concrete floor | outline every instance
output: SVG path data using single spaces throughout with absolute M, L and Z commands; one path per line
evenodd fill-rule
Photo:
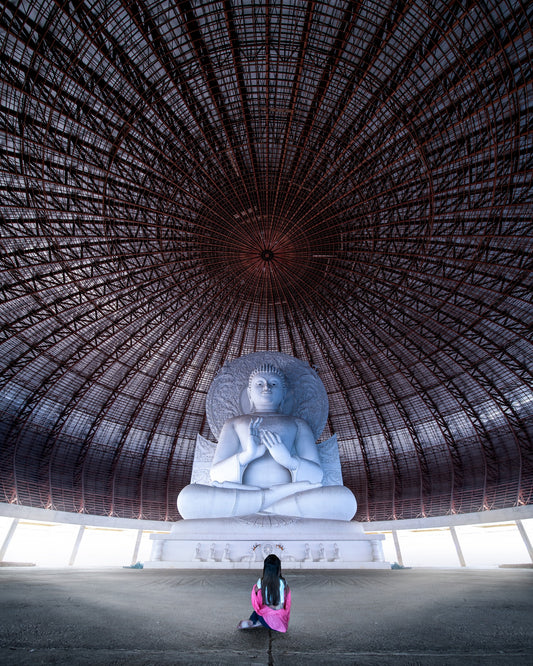
M 3 666 L 33 664 L 145 664 L 219 664 L 294 665 L 325 664 L 420 665 L 533 664 L 533 569 L 486 570 L 413 570 L 286 572 L 294 597 L 289 633 L 280 634 L 264 629 L 236 631 L 237 622 L 250 614 L 249 592 L 256 577 L 253 572 L 108 569 L 102 570 L 64 570 L 4 568 L 0 570 L 0 662 Z

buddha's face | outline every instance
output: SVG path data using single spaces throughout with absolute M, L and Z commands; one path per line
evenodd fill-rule
M 267 372 L 262 372 L 256 374 L 252 377 L 248 391 L 250 401 L 256 412 L 261 412 L 278 411 L 282 404 L 285 396 L 285 389 L 283 380 L 278 374 Z

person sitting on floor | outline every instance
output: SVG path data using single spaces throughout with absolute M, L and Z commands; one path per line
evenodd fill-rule
M 269 554 L 264 561 L 263 575 L 252 588 L 251 599 L 254 610 L 248 620 L 243 620 L 238 624 L 238 629 L 248 629 L 262 626 L 280 632 L 286 632 L 289 624 L 291 601 L 291 594 L 290 589 L 281 573 L 281 561 L 275 554 Z

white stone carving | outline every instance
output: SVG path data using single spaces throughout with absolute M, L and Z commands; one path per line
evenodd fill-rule
M 317 447 L 321 464 L 324 472 L 324 476 L 322 481 L 322 485 L 327 486 L 343 485 L 341 468 L 338 450 L 337 438 L 336 434 L 326 441 L 318 443 Z M 200 484 L 211 485 L 210 471 L 217 444 L 209 440 L 198 434 L 193 462 L 191 477 L 191 483 L 196 484 Z M 261 515 L 260 522 L 274 518 Z M 252 520 L 252 516 L 247 518 Z
M 211 484 L 210 472 L 212 461 L 216 448 L 216 444 L 208 440 L 199 434 L 197 434 L 196 444 L 191 477 L 191 483 L 196 484 L 203 484 L 207 485 Z
M 197 561 L 202 561 L 201 554 L 201 544 L 199 543 L 198 542 L 196 546 L 194 560 Z
M 267 554 L 276 553 L 285 568 L 320 568 L 325 564 L 334 568 L 385 568 L 378 535 L 365 535 L 360 525 L 350 520 L 355 513 L 356 503 L 352 493 L 343 484 L 336 435 L 316 445 L 327 419 L 327 396 L 317 373 L 305 363 L 278 352 L 261 352 L 246 356 L 224 366 L 213 382 L 208 394 L 206 410 L 210 428 L 219 441 L 215 443 L 198 435 L 190 485 L 183 489 L 178 500 L 179 513 L 187 519 L 175 523 L 169 535 L 154 534 L 153 560 L 144 566 L 188 568 L 260 568 Z
M 210 426 L 215 433 L 219 432 L 217 446 L 198 435 L 191 484 L 182 490 L 178 498 L 178 509 L 184 519 L 238 517 L 254 514 L 348 520 L 355 514 L 356 502 L 353 493 L 343 486 L 336 436 L 316 445 L 316 435 L 321 432 L 327 417 L 327 396 L 318 375 L 305 363 L 276 351 L 248 355 L 226 365 L 213 382 L 208 394 L 207 409 Z M 234 395 L 239 392 L 247 394 L 248 404 Z
M 282 413 L 305 419 L 317 440 L 324 429 L 328 413 L 328 400 L 324 386 L 315 370 L 306 363 L 295 358 L 279 352 L 257 352 L 239 358 L 223 366 L 213 381 L 206 397 L 206 412 L 208 423 L 214 435 L 217 439 L 223 426 L 231 417 L 251 412 L 247 392 L 250 374 L 260 365 L 270 364 L 281 370 L 287 379 L 288 391 L 282 409 Z
M 343 486 L 342 474 L 338 449 L 337 436 L 335 434 L 327 440 L 317 444 L 318 451 L 321 464 L 324 474 L 322 481 L 322 486 Z
M 162 552 L 162 557 L 144 563 L 147 568 L 250 569 L 260 573 L 265 554 L 273 552 L 281 559 L 283 569 L 356 568 L 386 569 L 391 566 L 380 558 L 382 535 L 365 534 L 361 524 L 351 521 L 295 519 L 289 523 L 267 524 L 258 528 L 238 518 L 225 519 L 183 520 L 174 525 L 170 534 L 153 534 L 154 547 Z

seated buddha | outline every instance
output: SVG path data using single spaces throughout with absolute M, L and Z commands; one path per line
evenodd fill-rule
M 282 371 L 270 364 L 262 364 L 250 374 L 247 392 L 251 407 L 250 412 L 229 418 L 223 425 L 210 469 L 210 485 L 194 483 L 185 487 L 178 496 L 178 509 L 183 519 L 221 518 L 265 514 L 320 519 L 349 520 L 356 514 L 356 500 L 351 491 L 342 485 L 323 485 L 323 470 L 312 430 L 304 419 L 282 413 L 282 407 L 287 391 L 287 381 Z

